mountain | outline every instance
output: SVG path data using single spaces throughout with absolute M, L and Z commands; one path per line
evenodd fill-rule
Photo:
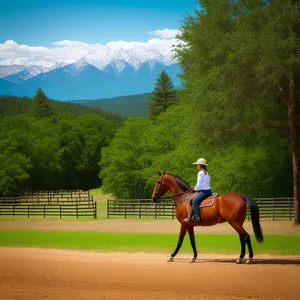
M 6 80 L 0 78 L 0 95 L 5 94 L 7 94 L 7 90 L 8 91 L 15 86 L 15 84 Z
M 155 49 L 147 49 L 144 47 L 136 47 L 133 49 L 113 49 L 105 48 L 93 52 L 67 57 L 36 57 L 26 58 L 22 57 L 9 59 L 0 61 L 0 78 L 15 84 L 2 87 L 2 93 L 17 96 L 26 96 L 30 97 L 34 96 L 38 88 L 42 88 L 46 95 L 51 98 L 65 101 L 74 100 L 108 98 L 116 97 L 126 95 L 149 93 L 153 90 L 155 81 L 159 76 L 162 70 L 165 70 L 173 81 L 175 87 L 181 86 L 178 76 L 180 72 L 180 68 L 176 61 L 169 55 L 163 55 Z
M 8 76 L 3 78 L 4 79 L 13 83 L 19 84 L 32 77 L 33 77 L 30 72 L 26 69 L 25 69 L 20 72 L 15 74 L 12 74 Z
M 181 72 L 178 64 L 174 64 L 167 66 L 154 60 L 146 61 L 136 70 L 129 64 L 122 60 L 117 60 L 111 63 L 101 70 L 93 66 L 82 59 L 77 62 L 36 76 L 11 87 L 7 89 L 7 93 L 16 96 L 24 96 L 33 97 L 39 87 L 42 88 L 46 95 L 50 98 L 66 101 L 71 100 L 109 98 L 126 95 L 147 93 L 152 91 L 156 80 L 163 69 L 168 73 L 175 86 L 179 86 L 179 81 L 177 74 Z M 17 82 L 16 77 L 13 82 Z

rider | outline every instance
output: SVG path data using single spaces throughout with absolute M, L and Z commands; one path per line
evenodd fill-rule
M 201 202 L 212 194 L 210 184 L 210 176 L 207 170 L 207 168 L 208 164 L 207 164 L 205 159 L 204 158 L 200 158 L 195 162 L 192 163 L 196 165 L 197 165 L 197 169 L 199 170 L 197 177 L 197 183 L 193 190 L 191 191 L 199 193 L 193 198 L 192 202 L 192 206 L 194 214 L 194 218 L 195 222 L 200 222 L 200 219 L 199 214 L 200 216 L 199 206 Z M 184 220 L 187 222 L 191 221 L 191 211 L 189 210 L 190 211 L 188 216 L 189 217 Z

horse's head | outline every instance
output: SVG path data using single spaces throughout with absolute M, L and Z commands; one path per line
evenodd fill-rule
M 158 180 L 156 182 L 153 193 L 151 199 L 152 197 L 153 202 L 157 202 L 163 194 L 164 195 L 168 190 L 168 189 L 167 185 L 163 182 L 164 172 L 162 175 L 159 171 L 158 174 L 159 177 Z

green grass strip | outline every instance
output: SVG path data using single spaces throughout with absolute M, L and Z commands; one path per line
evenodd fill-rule
M 177 243 L 178 234 L 146 233 L 115 233 L 58 231 L 14 230 L 0 230 L 0 246 L 21 247 L 37 247 L 48 248 L 96 250 L 108 252 L 115 252 L 119 251 L 126 252 L 165 252 L 170 253 L 174 250 Z M 234 254 L 239 254 L 240 246 L 238 236 L 233 234 L 199 234 L 195 236 L 199 253 Z M 252 235 L 252 243 L 255 254 L 299 255 L 300 255 L 300 236 L 265 235 L 265 243 L 258 244 Z M 180 252 L 184 252 L 193 253 L 187 235 Z

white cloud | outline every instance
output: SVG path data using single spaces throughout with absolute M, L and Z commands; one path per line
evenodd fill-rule
M 0 44 L 0 58 L 7 58 L 26 57 L 39 56 L 43 56 L 48 54 L 49 49 L 45 47 L 35 47 L 24 45 L 20 45 L 15 42 L 15 41 L 11 40 L 7 40 L 4 44 Z
M 136 52 L 140 52 L 154 49 L 164 55 L 170 56 L 174 54 L 172 49 L 172 45 L 177 45 L 180 41 L 173 37 L 180 31 L 176 30 L 164 29 L 151 32 L 155 35 L 161 38 L 154 38 L 150 39 L 146 42 L 134 41 L 129 42 L 120 40 L 118 41 L 114 41 L 103 44 L 98 43 L 90 44 L 84 42 L 67 40 L 52 42 L 53 47 L 33 46 L 23 45 L 11 40 L 7 40 L 4 44 L 0 44 L 0 60 L 20 58 L 24 58 L 28 59 L 37 57 L 44 58 L 52 58 L 61 60 L 64 59 L 70 59 L 75 60 L 85 56 L 85 55 L 102 51 L 108 53 L 121 49 L 128 50 L 132 50 Z
M 170 29 L 164 29 L 162 30 L 150 31 L 149 33 L 151 34 L 159 37 L 165 39 L 175 38 L 176 36 L 176 35 L 180 34 L 181 31 L 180 30 Z

